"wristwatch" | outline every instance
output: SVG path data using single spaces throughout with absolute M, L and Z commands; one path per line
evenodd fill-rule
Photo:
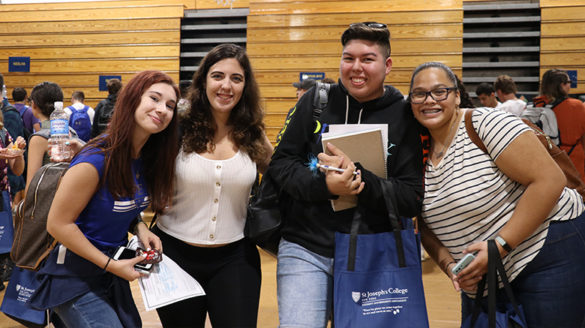
M 495 237 L 495 241 L 508 253 L 512 252 L 513 249 L 510 246 L 501 236 L 498 235 Z

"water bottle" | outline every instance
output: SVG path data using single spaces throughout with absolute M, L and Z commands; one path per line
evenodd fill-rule
M 58 162 L 70 160 L 71 152 L 69 144 L 70 137 L 69 136 L 69 127 L 67 114 L 63 109 L 63 102 L 58 101 L 54 103 L 54 110 L 50 116 L 50 137 L 48 141 L 51 149 L 51 160 Z
M 8 104 L 7 90 L 5 85 L 3 85 L 2 88 L 2 99 L 0 99 L 0 108 L 1 108 L 8 105 L 9 103 Z

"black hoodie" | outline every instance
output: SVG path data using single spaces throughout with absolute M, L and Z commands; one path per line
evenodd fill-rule
M 398 204 L 398 211 L 401 216 L 410 217 L 418 215 L 421 208 L 423 191 L 422 178 L 423 169 L 422 152 L 418 124 L 402 94 L 395 87 L 387 86 L 382 97 L 361 104 L 349 94 L 341 83 L 331 85 L 328 104 L 320 116 L 319 122 L 330 124 L 356 124 L 359 119 L 362 124 L 388 123 L 388 145 L 396 145 L 390 147 L 387 162 L 388 179 L 379 178 L 358 163 L 355 164 L 362 172 L 362 179 L 365 183 L 364 189 L 358 196 L 358 204 L 363 210 L 365 223 L 360 229 L 360 233 L 369 233 L 391 231 L 379 180 L 385 183 L 392 183 Z M 307 167 L 310 153 L 316 155 L 323 151 L 319 137 L 319 132 L 314 132 L 317 123 L 313 119 L 313 101 L 315 88 L 311 88 L 297 103 L 290 122 L 285 128 L 281 141 L 277 146 L 270 165 L 270 170 L 274 179 L 287 194 L 283 211 L 286 221 L 283 231 L 283 238 L 300 245 L 315 253 L 328 257 L 333 257 L 335 231 L 349 233 L 354 209 L 336 212 L 332 210 L 330 200 L 336 197 L 329 192 L 323 174 L 314 175 Z M 349 101 L 348 118 L 346 123 L 346 105 Z

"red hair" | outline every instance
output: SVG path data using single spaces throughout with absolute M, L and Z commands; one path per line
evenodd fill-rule
M 135 112 L 141 102 L 143 94 L 154 84 L 165 83 L 173 87 L 178 101 L 180 97 L 180 92 L 170 76 L 160 71 L 144 71 L 134 76 L 119 92 L 110 124 L 104 133 L 87 144 L 103 150 L 105 154 L 105 160 L 104 179 L 99 184 L 106 182 L 109 191 L 116 199 L 133 196 L 136 191 L 132 169 L 132 139 L 135 127 Z M 144 176 L 147 183 L 147 189 L 151 199 L 151 207 L 154 212 L 159 213 L 167 206 L 171 204 L 174 191 L 174 183 L 175 161 L 179 151 L 178 134 L 177 111 L 176 105 L 173 111 L 173 117 L 167 128 L 159 133 L 151 135 L 141 150 L 140 156 L 143 162 Z

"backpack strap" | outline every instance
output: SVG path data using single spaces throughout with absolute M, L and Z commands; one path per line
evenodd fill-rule
M 568 97 L 564 96 L 566 97 L 562 97 L 558 98 L 554 101 L 546 105 L 550 106 L 551 109 L 553 109 L 559 104 L 566 100 Z
M 50 137 L 50 129 L 42 129 L 36 132 L 31 135 L 31 139 L 34 136 L 38 136 L 42 137 L 46 139 L 49 139 Z M 29 139 L 30 141 L 30 138 Z
M 320 116 L 322 112 L 326 107 L 328 103 L 328 97 L 330 89 L 330 84 L 317 81 L 315 88 L 316 88 L 313 100 L 313 117 L 316 121 Z
M 473 109 L 467 109 L 464 114 L 465 126 L 468 135 L 473 143 L 485 153 L 488 154 L 487 148 L 485 146 L 474 127 L 473 128 L 472 119 Z
M 67 107 L 68 108 L 73 112 L 71 113 L 78 112 L 87 112 L 89 108 L 89 106 L 88 105 L 84 105 L 84 107 L 78 110 L 72 105 Z
M 575 148 L 579 142 L 575 144 L 574 144 L 567 153 L 567 155 L 570 155 Z
M 0 143 L 2 146 L 2 148 L 6 148 L 8 146 L 5 141 L 8 132 L 5 128 L 1 128 L 0 131 Z
M 25 105 L 23 108 L 22 112 L 20 112 L 20 115 L 23 120 L 23 118 L 25 113 L 29 110 L 30 110 L 30 107 L 29 107 Z

